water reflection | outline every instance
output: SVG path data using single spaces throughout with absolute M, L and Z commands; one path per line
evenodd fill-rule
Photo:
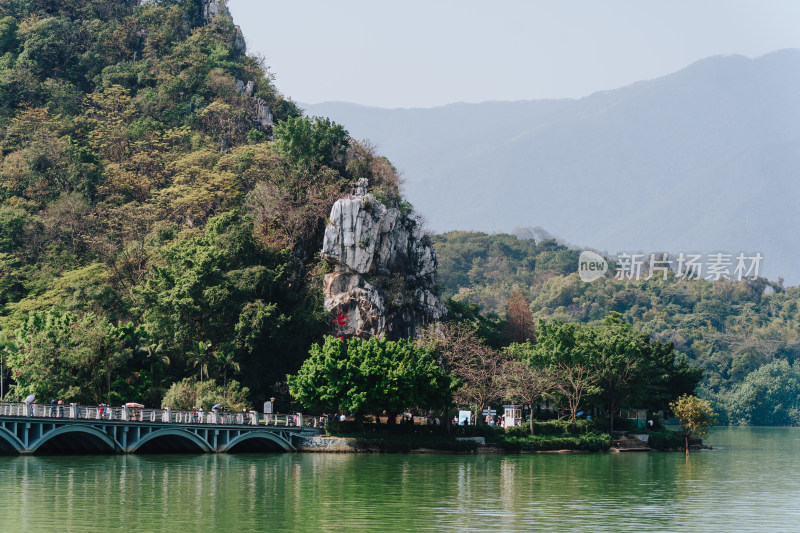
M 177 529 L 215 531 L 390 531 L 407 530 L 464 531 L 719 531 L 795 530 L 799 512 L 794 503 L 800 495 L 800 481 L 794 475 L 800 461 L 798 429 L 716 430 L 711 439 L 719 450 L 692 454 L 688 460 L 680 453 L 559 455 L 265 455 L 0 457 L 0 517 L 3 531 L 106 531 L 110 529 L 141 531 Z

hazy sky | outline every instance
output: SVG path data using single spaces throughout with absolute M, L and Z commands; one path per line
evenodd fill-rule
M 384 107 L 427 107 L 456 102 L 576 97 L 668 74 L 704 57 L 722 54 L 740 54 L 753 57 L 784 48 L 800 48 L 800 0 L 549 0 L 502 0 L 494 2 L 469 0 L 293 0 L 289 1 L 229 0 L 229 8 L 246 36 L 249 53 L 263 55 L 281 91 L 299 102 L 345 101 Z

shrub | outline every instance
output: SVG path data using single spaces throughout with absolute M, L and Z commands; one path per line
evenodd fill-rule
M 660 431 L 650 432 L 648 440 L 648 446 L 653 449 L 660 450 L 681 449 L 684 445 L 682 434 L 669 430 L 665 429 Z
M 611 442 L 611 435 L 591 432 L 574 436 L 555 436 L 537 435 L 522 437 L 511 436 L 507 437 L 501 442 L 501 446 L 507 450 L 530 451 L 546 451 L 566 449 L 574 450 L 600 451 L 609 449 Z
M 195 407 L 201 407 L 209 411 L 213 405 L 220 403 L 234 411 L 239 411 L 247 406 L 246 398 L 250 389 L 241 387 L 237 381 L 230 381 L 226 388 L 212 380 L 200 382 L 193 378 L 186 378 L 173 384 L 166 393 L 162 401 L 162 408 L 169 407 L 175 409 L 189 410 Z
M 445 426 L 410 425 L 406 424 L 383 424 L 365 423 L 360 425 L 353 421 L 331 421 L 326 426 L 327 434 L 356 439 L 356 448 L 361 451 L 367 451 L 397 453 L 405 453 L 414 449 L 425 448 L 443 451 L 462 452 L 470 452 L 477 449 L 478 445 L 475 441 L 461 441 L 455 440 L 455 436 L 462 436 L 454 429 L 449 435 Z
M 524 438 L 530 436 L 530 423 L 524 423 L 519 426 L 514 426 L 506 429 L 505 432 L 508 437 L 519 438 Z
M 567 421 L 555 420 L 551 420 L 543 422 L 534 422 L 534 433 L 537 435 L 547 435 L 552 436 L 573 434 L 578 435 L 593 431 L 598 432 L 608 428 L 593 420 L 578 419 L 573 423 Z M 525 422 L 519 426 L 511 427 L 506 430 L 507 435 L 522 437 L 530 435 L 530 422 Z

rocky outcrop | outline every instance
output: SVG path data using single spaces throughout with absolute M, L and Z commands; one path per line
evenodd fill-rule
M 351 196 L 337 200 L 331 211 L 330 221 L 325 231 L 322 254 L 334 269 L 324 277 L 325 308 L 335 316 L 332 331 L 335 335 L 365 337 L 383 335 L 387 338 L 415 337 L 420 328 L 440 320 L 447 311 L 434 292 L 434 277 L 439 263 L 429 237 L 424 234 L 418 218 L 395 208 L 387 207 L 366 191 L 366 180 L 361 180 Z
M 203 0 L 203 17 L 206 21 L 210 21 L 219 14 L 230 15 L 224 2 L 220 0 Z
M 253 101 L 255 112 L 255 121 L 257 128 L 261 131 L 271 133 L 271 128 L 273 124 L 273 116 L 266 102 L 260 98 L 255 98 Z M 255 84 L 252 80 L 245 82 L 239 79 L 236 79 L 238 93 L 251 97 L 253 97 L 255 88 Z
M 258 128 L 262 131 L 271 132 L 271 128 L 273 123 L 273 116 L 267 104 L 263 99 L 258 98 L 254 100 L 255 110 L 255 120 Z
M 203 9 L 203 19 L 207 22 L 212 21 L 216 16 L 221 15 L 230 18 L 232 17 L 227 7 L 225 0 L 203 0 L 202 11 Z M 246 53 L 246 44 L 243 33 L 237 24 L 235 27 L 235 34 L 233 42 L 233 48 L 238 52 L 243 54 Z

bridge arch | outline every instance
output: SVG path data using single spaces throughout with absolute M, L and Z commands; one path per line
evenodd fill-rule
M 287 440 L 275 433 L 262 431 L 252 431 L 238 436 L 230 440 L 224 448 L 219 451 L 232 453 L 239 452 L 262 452 L 266 451 L 277 452 L 285 451 L 288 452 L 295 451 L 294 446 Z
M 58 427 L 46 433 L 39 439 L 29 446 L 28 453 L 86 454 L 115 453 L 121 448 L 111 437 L 101 430 L 92 426 L 73 424 Z
M 178 428 L 165 428 L 156 430 L 144 436 L 135 443 L 128 447 L 128 453 L 133 453 L 137 452 L 144 453 L 207 453 L 213 451 L 210 445 L 203 439 L 194 433 L 190 431 Z
M 7 454 L 23 453 L 24 449 L 24 445 L 16 436 L 5 428 L 0 425 L 0 455 Z

